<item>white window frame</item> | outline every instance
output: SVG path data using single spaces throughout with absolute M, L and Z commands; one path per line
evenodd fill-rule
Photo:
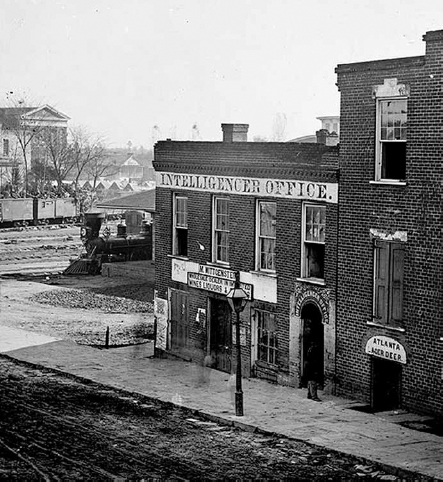
M 302 236 L 301 259 L 301 278 L 306 280 L 310 280 L 315 282 L 324 283 L 325 265 L 325 254 L 323 260 L 323 277 L 312 277 L 308 275 L 308 268 L 309 264 L 308 257 L 308 245 L 323 245 L 325 251 L 326 245 L 326 231 L 327 227 L 326 214 L 326 204 L 303 203 L 302 220 Z M 306 237 L 307 210 L 309 207 L 320 208 L 324 211 L 324 217 L 325 221 L 324 226 L 324 241 L 307 240 Z
M 212 223 L 212 262 L 225 265 L 229 265 L 229 240 L 230 234 L 229 225 L 230 211 L 229 213 L 230 205 L 229 207 L 230 201 L 229 197 L 217 196 L 213 196 Z M 227 229 L 221 229 L 217 227 L 217 222 L 218 218 L 217 213 L 217 207 L 219 201 L 227 202 L 228 209 L 227 216 Z M 219 244 L 217 241 L 218 233 L 226 233 L 227 241 L 226 246 L 226 259 L 219 259 L 218 254 L 218 250 Z
M 407 146 L 407 139 L 391 139 L 382 140 L 381 130 L 382 128 L 381 122 L 382 114 L 382 104 L 395 101 L 404 101 L 406 104 L 406 137 L 407 135 L 407 110 L 408 98 L 404 96 L 397 96 L 393 97 L 385 97 L 377 98 L 376 109 L 376 154 L 375 177 L 375 181 L 386 182 L 401 182 L 405 180 L 406 175 L 402 178 L 397 178 L 383 177 L 383 143 L 403 143 Z M 406 172 L 406 154 L 404 160 L 405 164 L 404 168 Z
M 277 211 L 277 203 L 272 201 L 257 200 L 256 209 L 256 268 L 257 271 L 262 271 L 271 273 L 275 273 L 276 243 L 276 231 L 274 236 L 268 235 L 263 235 L 261 232 L 261 206 L 265 204 L 271 204 L 275 206 L 275 214 Z M 263 266 L 262 261 L 262 240 L 268 240 L 273 241 L 272 262 L 272 267 Z M 276 214 L 273 223 L 276 227 Z
M 277 356 L 278 358 L 278 331 L 276 326 L 277 320 L 276 322 L 277 315 L 274 313 L 266 310 L 260 309 L 254 309 L 254 321 L 256 342 L 255 351 L 255 361 L 266 363 L 270 365 L 277 365 L 278 363 Z M 269 319 L 274 325 L 274 330 L 265 330 L 268 334 L 272 333 L 272 337 L 267 338 L 268 344 L 260 343 L 260 319 L 264 320 L 265 317 L 269 317 Z M 260 360 L 260 346 L 266 347 L 267 357 L 266 355 L 266 360 Z M 275 345 L 273 346 L 268 342 L 271 338 L 275 339 Z M 272 351 L 273 355 L 271 362 L 269 356 Z
M 172 246 L 172 255 L 177 256 L 188 257 L 188 239 L 187 242 L 186 253 L 179 253 L 179 244 L 178 240 L 179 236 L 178 230 L 188 230 L 188 197 L 180 194 L 174 194 L 173 199 L 173 233 L 172 237 L 173 241 Z M 186 208 L 184 214 L 184 222 L 179 222 L 177 214 L 178 214 L 178 200 L 185 201 L 185 206 Z M 186 233 L 187 237 L 189 235 Z

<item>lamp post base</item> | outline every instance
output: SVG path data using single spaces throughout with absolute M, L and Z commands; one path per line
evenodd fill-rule
M 244 415 L 243 410 L 243 393 L 242 391 L 238 391 L 236 392 L 235 393 L 235 412 L 236 416 L 242 416 Z

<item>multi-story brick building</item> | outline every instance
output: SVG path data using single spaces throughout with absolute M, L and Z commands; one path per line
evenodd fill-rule
M 171 353 L 198 363 L 211 354 L 214 368 L 228 372 L 235 368 L 235 341 L 232 326 L 233 317 L 226 298 L 238 270 L 244 291 L 248 293 L 250 301 L 241 315 L 241 338 L 243 375 L 265 378 L 283 384 L 298 386 L 303 372 L 303 359 L 309 342 L 316 339 L 323 349 L 324 385 L 329 388 L 335 373 L 335 305 L 337 230 L 337 148 L 318 144 L 274 143 L 247 142 L 247 124 L 223 124 L 223 142 L 193 142 L 161 141 L 155 145 L 154 162 L 157 177 L 156 198 L 156 286 L 155 309 L 157 324 L 156 351 Z
M 432 31 L 425 34 L 426 52 L 423 56 L 338 65 L 338 86 L 341 96 L 340 129 L 340 164 L 337 308 L 337 385 L 339 394 L 357 397 L 379 410 L 403 407 L 411 410 L 439 414 L 443 414 L 443 245 L 442 241 L 443 147 L 443 31 Z

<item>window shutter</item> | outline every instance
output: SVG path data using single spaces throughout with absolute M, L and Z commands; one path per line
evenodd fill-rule
M 388 276 L 389 270 L 389 245 L 385 243 L 375 240 L 375 250 L 374 283 L 374 296 L 373 315 L 377 322 L 383 323 L 387 323 L 388 301 L 388 284 L 389 280 Z
M 389 323 L 396 324 L 402 321 L 403 315 L 403 287 L 404 265 L 405 251 L 403 246 L 399 244 L 391 244 L 391 258 L 390 266 L 391 270 L 390 291 L 390 297 L 391 303 L 389 317 Z

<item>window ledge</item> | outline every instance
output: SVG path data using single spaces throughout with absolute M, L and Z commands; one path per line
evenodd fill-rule
M 167 257 L 169 258 L 178 259 L 182 260 L 187 261 L 190 259 L 189 257 L 185 256 L 176 255 L 168 254 Z
M 407 184 L 407 182 L 406 181 L 388 180 L 373 180 L 369 181 L 370 184 L 379 185 L 385 185 L 402 186 L 406 186 Z
M 250 274 L 260 276 L 273 278 L 277 278 L 277 276 L 276 272 L 264 271 L 256 270 L 252 270 L 254 271 L 250 271 Z
M 384 324 L 371 321 L 366 323 L 368 324 L 366 325 L 374 326 L 382 328 L 389 330 L 401 332 L 405 332 L 406 331 L 404 328 L 396 327 Z
M 296 278 L 296 281 L 312 284 L 321 286 L 325 286 L 326 284 L 324 280 L 315 278 Z

